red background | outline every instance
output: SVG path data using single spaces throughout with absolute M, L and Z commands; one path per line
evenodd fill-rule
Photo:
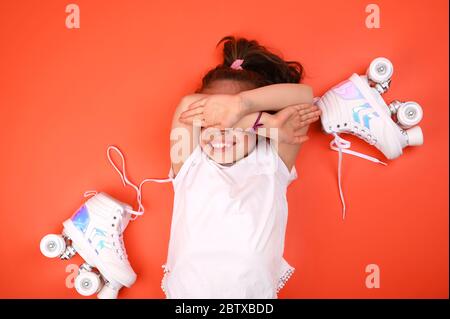
M 119 146 L 126 155 L 130 177 L 136 181 L 148 177 L 166 177 L 169 166 L 169 135 L 172 114 L 181 97 L 193 92 L 205 72 L 220 62 L 220 52 L 214 46 L 221 37 L 231 34 L 255 39 L 288 60 L 299 60 L 308 73 L 304 82 L 313 86 L 316 96 L 355 72 L 363 73 L 373 58 L 384 55 L 393 61 L 395 69 L 391 90 L 384 98 L 418 101 L 423 106 L 425 114 L 421 126 L 426 137 L 423 147 L 406 149 L 405 154 L 386 167 L 345 155 L 343 165 L 343 183 L 348 206 L 347 220 L 342 221 L 337 181 L 337 154 L 327 148 L 331 137 L 322 133 L 317 123 L 311 128 L 309 141 L 303 147 L 296 164 L 300 176 L 288 190 L 289 212 L 285 257 L 297 270 L 280 294 L 280 298 L 448 298 L 448 2 L 444 0 L 422 1 L 377 1 L 381 11 L 381 29 L 368 29 L 365 25 L 367 1 L 354 0 L 344 1 L 97 1 L 77 0 L 81 13 L 81 29 L 70 30 L 65 27 L 67 1 L 0 1 L 0 177 L 1 230 L 0 235 L 0 298 L 72 298 L 80 295 L 65 286 L 65 265 L 80 262 L 79 256 L 69 261 L 48 260 L 39 253 L 39 241 L 44 234 L 61 231 L 61 225 L 83 202 L 82 192 L 91 189 L 105 191 L 121 200 L 135 204 L 133 189 L 122 187 L 119 177 L 106 160 L 105 149 L 110 143 Z M 164 298 L 160 285 L 169 236 L 173 193 L 171 185 L 145 185 L 144 200 L 147 212 L 127 229 L 125 239 L 132 266 L 139 275 L 133 288 L 122 290 L 121 298 Z M 380 289 L 365 288 L 365 267 L 372 262 L 380 267 Z M 350 138 L 355 149 L 380 158 L 382 154 L 355 138 Z

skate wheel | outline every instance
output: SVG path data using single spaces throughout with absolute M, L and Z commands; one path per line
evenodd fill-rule
M 74 284 L 75 284 L 75 288 L 80 295 L 86 296 L 90 296 L 94 294 L 99 290 L 101 285 L 101 281 L 98 274 L 97 274 L 93 272 L 81 272 L 76 278 Z
M 379 83 L 388 82 L 391 78 L 393 74 L 393 64 L 387 59 L 383 57 L 379 57 L 379 58 L 374 59 L 371 63 L 367 71 L 367 74 L 368 78 L 374 82 Z
M 421 107 L 418 103 L 412 102 L 405 102 L 407 103 L 402 103 L 402 105 L 398 108 L 397 113 L 397 119 L 400 125 L 405 126 L 403 127 L 408 128 L 417 125 L 422 119 L 423 115 L 423 111 Z
M 423 137 L 423 133 L 420 127 L 419 126 L 415 126 L 415 127 L 409 129 L 405 131 L 407 135 L 408 139 L 408 145 L 411 146 L 418 146 L 422 145 L 424 141 Z
M 98 299 L 117 299 L 118 294 L 119 290 L 112 287 L 107 283 L 103 287 L 97 295 Z
M 60 256 L 65 251 L 66 247 L 66 243 L 64 239 L 61 235 L 52 234 L 48 234 L 41 239 L 40 246 L 41 253 L 45 256 L 49 258 L 54 258 Z

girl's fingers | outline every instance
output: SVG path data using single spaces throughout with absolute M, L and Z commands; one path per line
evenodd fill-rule
M 316 111 L 316 109 L 314 108 L 307 108 L 309 109 L 305 109 L 298 111 L 298 112 L 300 116 L 304 116 L 305 115 Z
M 191 124 L 196 127 L 207 127 L 207 124 L 205 120 L 204 119 L 194 118 L 193 120 L 185 123 L 186 124 Z
M 312 115 L 314 116 L 309 116 L 301 119 L 301 122 L 310 122 L 312 119 L 312 123 L 313 122 L 319 119 L 320 117 L 316 115 Z
M 202 106 L 198 106 L 198 107 L 188 110 L 185 111 L 180 114 L 180 119 L 185 118 L 192 116 L 199 115 L 203 113 L 203 108 Z
M 308 125 L 319 120 L 319 117 L 315 117 L 302 121 L 300 125 L 303 126 Z
M 304 120 L 315 117 L 319 117 L 321 114 L 321 112 L 319 111 L 315 111 L 313 112 L 309 112 L 311 113 L 304 114 L 299 117 L 303 118 L 301 119 Z
M 303 127 L 319 120 L 319 117 L 317 116 L 309 118 L 305 119 L 302 119 L 298 121 L 295 123 L 295 127 L 296 129 L 303 128 Z
M 309 113 L 319 111 L 320 113 L 320 109 L 316 106 L 314 105 L 309 105 L 308 107 L 304 108 L 302 108 L 298 111 L 300 115 L 308 114 Z
M 193 121 L 200 121 L 200 119 L 192 117 L 187 117 L 189 118 L 179 118 L 179 122 L 180 122 L 184 124 L 191 124 L 195 122 Z
M 193 124 L 194 122 L 197 124 L 201 123 L 201 126 L 205 126 L 207 124 L 205 119 L 198 115 L 193 115 L 188 117 L 182 118 L 179 119 L 179 122 L 186 124 Z
M 205 101 L 205 99 L 203 98 L 190 104 L 187 109 L 190 110 L 191 110 L 204 105 Z
M 296 107 L 299 111 L 302 110 L 307 109 L 314 106 L 315 105 L 309 104 L 297 104 Z
M 192 123 L 184 123 L 187 124 L 191 124 L 195 127 L 200 127 L 204 126 L 204 120 L 202 120 L 198 118 L 194 118 L 192 121 Z
M 204 120 L 203 119 L 202 125 L 203 126 L 207 128 L 214 129 L 218 129 L 218 130 L 222 129 L 222 127 L 220 123 L 213 124 L 209 125 L 206 125 L 206 121 Z M 203 124 L 204 122 L 205 124 L 204 126 Z

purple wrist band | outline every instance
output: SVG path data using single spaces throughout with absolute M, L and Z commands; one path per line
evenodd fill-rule
M 262 112 L 259 112 L 258 116 L 256 120 L 253 125 L 252 129 L 256 132 L 257 128 L 263 126 L 263 124 L 259 122 L 262 115 Z

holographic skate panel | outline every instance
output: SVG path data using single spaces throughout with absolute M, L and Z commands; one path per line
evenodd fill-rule
M 84 205 L 80 207 L 80 208 L 73 216 L 71 219 L 76 228 L 77 228 L 83 233 L 85 233 L 90 220 L 89 213 L 87 207 Z
M 96 227 L 94 227 L 90 232 L 88 240 L 92 247 L 96 247 L 94 249 L 97 255 L 99 255 L 100 251 L 105 248 L 113 249 L 112 248 L 111 243 L 106 240 L 107 236 L 107 231 Z
M 343 99 L 348 100 L 362 99 L 364 98 L 359 90 L 351 81 L 348 80 L 343 82 L 332 88 L 332 91 Z
M 112 249 L 111 245 L 110 244 L 110 243 L 105 240 L 101 239 L 103 240 L 100 240 L 97 244 L 96 249 L 95 247 L 95 251 L 97 254 L 98 255 L 102 249 L 107 248 Z
M 361 121 L 365 127 L 369 129 L 370 129 L 370 120 L 375 117 L 379 117 L 379 114 L 367 103 L 364 104 L 359 106 L 357 106 L 352 108 L 353 113 L 352 113 L 354 121 L 360 124 L 361 124 Z
M 92 238 L 91 236 L 92 240 L 96 239 L 96 237 L 106 238 L 105 237 L 107 236 L 107 232 L 104 230 L 98 228 L 94 228 L 93 231 Z

